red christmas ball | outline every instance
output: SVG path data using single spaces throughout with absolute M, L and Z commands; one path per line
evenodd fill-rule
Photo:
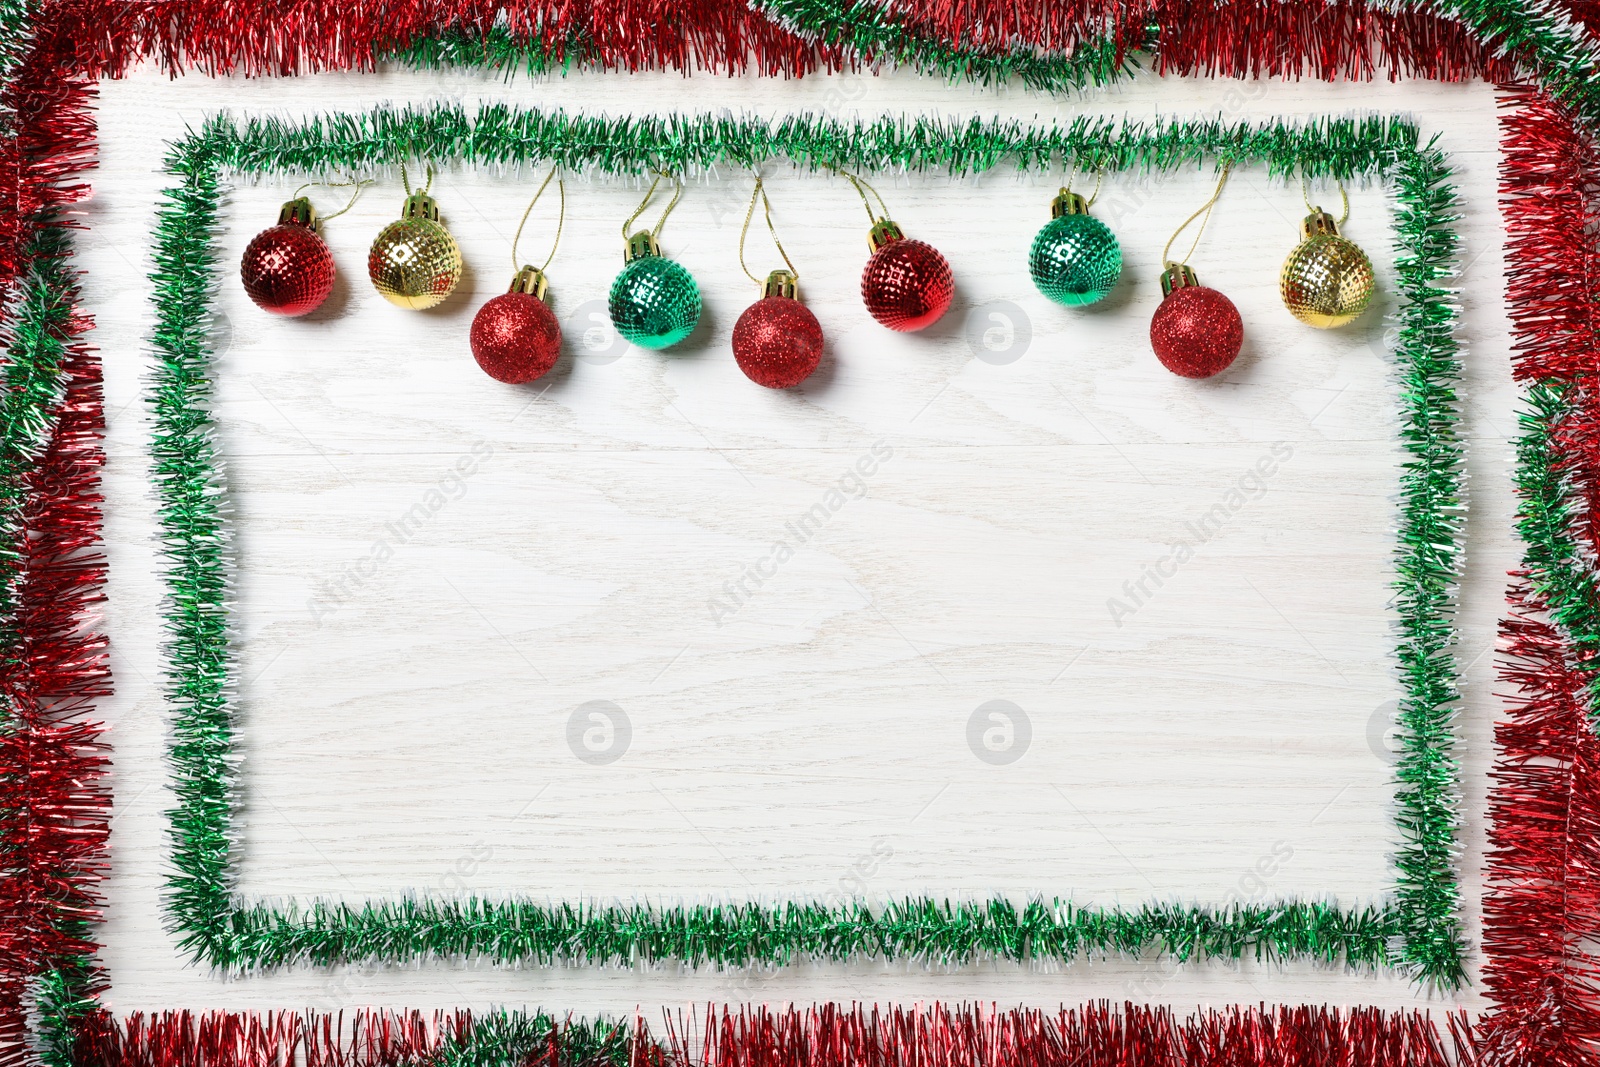
M 1226 369 L 1237 357 L 1243 341 L 1243 322 L 1235 305 L 1221 291 L 1198 285 L 1186 285 L 1172 290 L 1155 312 L 1150 329 L 1151 344 L 1160 362 L 1173 373 L 1195 380 L 1210 377 Z
M 535 380 L 550 370 L 559 358 L 561 339 L 559 324 L 549 306 L 531 293 L 511 291 L 490 299 L 477 312 L 470 331 L 470 344 L 474 357 L 482 369 L 492 378 L 508 384 L 520 384 Z
M 245 290 L 255 303 L 268 312 L 292 317 L 306 314 L 321 305 L 331 292 L 335 273 L 333 258 L 325 242 L 310 226 L 285 221 L 256 235 L 245 250 L 241 265 L 241 276 Z
M 862 297 L 872 317 L 888 328 L 903 332 L 920 331 L 939 319 L 948 308 L 954 295 L 953 276 L 945 257 L 930 245 L 919 240 L 899 238 L 882 245 L 869 258 L 860 281 Z
M 818 366 L 823 348 L 823 334 L 816 316 L 798 299 L 777 295 L 764 297 L 751 305 L 742 313 L 734 328 L 732 342 L 735 359 L 746 376 L 758 384 L 773 389 L 790 388 L 803 382 Z

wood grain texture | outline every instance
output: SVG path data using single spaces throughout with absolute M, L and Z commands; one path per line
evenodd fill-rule
M 830 343 L 821 372 L 799 390 L 772 394 L 743 379 L 726 348 L 734 320 L 754 295 L 734 254 L 749 177 L 728 171 L 693 180 L 662 241 L 701 281 L 707 314 L 689 343 L 664 355 L 612 345 L 599 302 L 620 262 L 618 227 L 643 193 L 633 182 L 573 180 L 563 248 L 549 272 L 569 351 L 547 381 L 506 388 L 479 373 L 465 346 L 472 312 L 511 277 L 510 236 L 538 175 L 444 171 L 434 191 L 469 265 L 461 290 L 434 313 L 400 312 L 364 281 L 365 244 L 399 210 L 399 176 L 386 175 L 326 231 L 342 276 L 328 307 L 305 321 L 269 319 L 226 273 L 219 295 L 217 421 L 235 507 L 244 844 L 240 888 L 252 894 L 362 897 L 408 890 L 664 901 L 1044 893 L 1106 903 L 1307 897 L 1361 904 L 1387 890 L 1394 836 L 1382 713 L 1397 695 L 1388 604 L 1398 446 L 1382 308 L 1336 334 L 1302 328 L 1276 303 L 1276 274 L 1304 212 L 1297 190 L 1238 170 L 1193 260 L 1203 279 L 1234 298 L 1248 326 L 1245 355 L 1220 381 L 1187 383 L 1159 368 L 1146 342 L 1161 244 L 1210 191 L 1209 173 L 1109 179 L 1096 209 L 1123 241 L 1125 282 L 1102 309 L 1056 309 L 1031 289 L 1023 258 L 1056 184 L 1012 175 L 888 177 L 879 184 L 900 224 L 946 252 L 958 277 L 957 307 L 928 334 L 902 338 L 869 322 L 858 300 L 865 218 L 848 185 L 775 167 L 768 177 L 778 225 Z M 297 971 L 224 983 L 179 961 L 158 909 L 165 850 L 157 569 L 141 381 L 149 365 L 148 244 L 163 144 L 219 107 L 292 116 L 390 101 L 503 99 L 599 112 L 682 109 L 974 112 L 1046 121 L 1075 113 L 1274 115 L 1403 110 L 1444 137 L 1466 196 L 1464 286 L 1471 511 L 1463 613 L 1467 897 L 1475 901 L 1492 694 L 1489 651 L 1512 546 L 1509 437 L 1514 431 L 1494 180 L 1494 99 L 1487 87 L 1279 85 L 1148 80 L 1083 102 L 941 86 L 904 75 L 782 82 L 641 75 L 504 83 L 466 74 L 174 82 L 147 73 L 102 87 L 102 160 L 83 241 L 87 299 L 107 362 L 111 462 L 107 474 L 117 807 L 108 951 L 115 1008 L 527 1003 L 577 1012 L 675 1009 L 701 1000 L 964 998 L 1049 1004 L 1105 996 L 1178 1003 L 1256 1001 L 1412 1004 L 1425 999 L 1399 979 L 1316 969 L 1092 963 L 1066 968 L 858 963 L 753 974 L 611 969 L 496 969 L 449 961 L 414 970 Z M 1120 626 L 1108 606 L 1234 490 L 1243 504 Z M 969 719 L 995 699 L 1023 709 L 1032 737 L 1015 763 L 984 762 L 969 745 Z M 624 709 L 632 739 L 615 763 L 585 762 L 569 739 L 572 712 L 595 700 Z M 235 188 L 220 249 L 230 266 L 299 180 Z M 1392 297 L 1389 210 L 1383 189 L 1354 189 L 1348 235 L 1369 250 Z M 543 205 L 523 238 L 543 258 Z M 756 239 L 752 268 L 777 258 Z

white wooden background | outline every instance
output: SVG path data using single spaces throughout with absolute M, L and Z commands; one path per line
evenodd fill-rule
M 235 505 L 244 796 L 242 886 L 251 894 L 361 898 L 414 890 L 658 902 L 1038 894 L 1106 904 L 1307 898 L 1375 902 L 1392 884 L 1392 786 L 1383 725 L 1397 695 L 1388 604 L 1398 446 L 1383 312 L 1394 306 L 1390 213 L 1383 189 L 1354 188 L 1348 233 L 1379 265 L 1378 309 L 1340 333 L 1302 328 L 1276 302 L 1276 271 L 1299 233 L 1300 190 L 1238 170 L 1193 260 L 1203 280 L 1233 297 L 1247 322 L 1245 354 L 1217 381 L 1192 383 L 1161 370 L 1147 347 L 1162 242 L 1210 194 L 1211 171 L 1108 179 L 1096 209 L 1124 244 L 1125 281 L 1103 308 L 1061 310 L 1031 289 L 1024 255 L 1060 179 L 879 177 L 896 220 L 946 253 L 959 280 L 956 307 L 934 330 L 905 338 L 873 325 L 858 302 L 866 216 L 846 183 L 770 169 L 775 218 L 830 341 L 822 370 L 800 390 L 770 394 L 741 377 L 727 348 L 734 319 L 754 295 L 734 256 L 750 178 L 730 169 L 692 180 L 662 242 L 701 281 L 707 312 L 691 341 L 664 354 L 614 344 L 599 304 L 621 260 L 618 227 L 642 194 L 636 181 L 571 180 L 565 240 L 549 274 L 568 349 L 548 381 L 507 388 L 477 371 L 465 341 L 474 310 L 510 280 L 510 237 L 539 173 L 443 172 L 434 191 L 469 265 L 458 294 L 429 314 L 391 308 L 363 279 L 364 249 L 402 201 L 398 174 L 386 174 L 325 231 L 342 274 L 327 308 L 300 322 L 267 317 L 244 298 L 232 265 L 301 179 L 238 187 L 226 198 L 217 416 Z M 860 962 L 765 971 L 492 967 L 474 962 L 290 971 L 227 981 L 181 960 L 158 907 L 168 864 L 157 568 L 142 385 L 148 373 L 150 236 L 165 144 L 219 108 L 292 116 L 392 102 L 505 100 L 608 114 L 669 110 L 1000 115 L 1044 122 L 1086 111 L 1136 116 L 1409 113 L 1450 152 L 1461 182 L 1471 514 L 1463 625 L 1467 917 L 1475 941 L 1493 696 L 1493 627 L 1510 565 L 1512 412 L 1496 182 L 1495 97 L 1485 85 L 1300 85 L 1148 79 L 1079 100 L 943 85 L 908 74 L 800 80 L 588 74 L 547 81 L 401 73 L 223 81 L 145 73 L 101 87 L 101 158 L 80 255 L 107 369 L 109 610 L 118 696 L 107 703 L 117 799 L 107 945 L 113 1008 L 518 1005 L 654 1016 L 698 1002 L 964 999 L 1053 1005 L 1103 996 L 1190 1006 L 1239 1002 L 1441 1003 L 1396 977 L 1314 967 L 1085 961 L 1067 967 Z M 1106 604 L 1275 447 L 1291 453 L 1214 540 L 1120 627 Z M 872 449 L 890 451 L 816 536 L 735 612 L 716 620 L 709 603 Z M 969 743 L 969 719 L 995 699 L 1023 709 L 1032 737 L 1014 763 L 986 762 Z M 610 764 L 568 741 L 573 709 L 607 700 L 627 714 L 632 740 Z M 541 205 L 524 237 L 524 259 L 542 259 L 551 217 Z M 400 543 L 385 526 L 442 497 L 427 521 Z M 751 242 L 758 273 L 778 262 L 760 238 Z M 343 190 L 311 191 L 324 213 L 342 204 Z

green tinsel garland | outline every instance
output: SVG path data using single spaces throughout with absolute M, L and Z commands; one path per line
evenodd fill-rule
M 58 226 L 38 230 L 27 248 L 29 268 L 18 280 L 4 319 L 6 350 L 0 402 L 0 510 L 0 653 L 10 665 L 20 652 L 20 634 L 16 633 L 17 589 L 23 563 L 20 540 L 28 490 L 27 479 L 54 431 L 54 409 L 64 395 L 63 364 L 67 351 L 63 338 L 69 331 L 74 283 L 65 261 L 69 246 L 68 232 Z M 0 729 L 4 729 L 9 709 L 0 706 Z
M 1580 409 L 1570 394 L 1578 387 L 1569 382 L 1543 380 L 1529 385 L 1526 395 L 1527 406 L 1520 419 L 1523 432 L 1518 441 L 1517 484 L 1522 501 L 1518 514 L 1518 528 L 1525 546 L 1523 560 L 1536 600 L 1546 603 L 1550 619 L 1562 629 L 1577 653 L 1590 661 L 1600 650 L 1600 592 L 1592 565 L 1584 556 L 1571 532 L 1589 506 L 1582 491 L 1573 484 L 1553 441 L 1559 428 L 1570 423 Z M 1600 703 L 1600 674 L 1588 685 L 1595 703 Z M 1591 706 L 1591 718 L 1600 719 Z
M 1462 446 L 1458 433 L 1460 359 L 1454 332 L 1457 316 L 1446 284 L 1453 278 L 1459 238 L 1449 225 L 1459 218 L 1448 165 L 1434 143 L 1417 152 L 1402 155 L 1395 166 L 1397 279 L 1404 302 L 1398 317 L 1397 360 L 1401 369 L 1401 437 L 1409 457 L 1402 470 L 1396 590 L 1401 637 L 1397 652 L 1407 693 L 1399 708 L 1402 751 L 1397 764 L 1399 821 L 1407 839 L 1396 856 L 1406 963 L 1453 986 L 1463 980 L 1459 923 L 1460 892 L 1454 868 L 1459 801 L 1459 765 L 1454 756 L 1456 687 L 1454 595 L 1460 572 L 1465 508 L 1461 495 Z
M 153 384 L 155 474 L 170 596 L 167 689 L 174 716 L 171 749 L 178 803 L 172 814 L 175 866 L 168 904 L 186 950 L 223 969 L 476 955 L 502 961 L 633 962 L 668 959 L 736 965 L 869 956 L 958 961 L 1165 952 L 1179 958 L 1301 958 L 1403 967 L 1428 981 L 1452 987 L 1463 977 L 1453 853 L 1458 786 L 1451 728 L 1454 693 L 1452 592 L 1460 557 L 1461 519 L 1453 297 L 1441 285 L 1455 258 L 1454 197 L 1443 155 L 1402 120 L 1373 117 L 1299 124 L 1135 123 L 1080 117 L 1063 126 L 1032 127 L 1008 121 L 887 119 L 862 126 L 807 116 L 777 122 L 709 116 L 601 120 L 491 105 L 472 116 L 452 105 L 324 116 L 299 125 L 265 117 L 239 125 L 221 116 L 175 146 L 168 165 L 183 181 L 166 195 L 155 236 L 158 369 Z M 570 168 L 633 175 L 652 167 L 680 171 L 785 158 L 804 168 L 984 170 L 1008 161 L 1022 170 L 1058 166 L 1066 156 L 1098 169 L 1169 170 L 1224 158 L 1285 176 L 1390 178 L 1399 204 L 1396 237 L 1402 308 L 1397 353 L 1406 464 L 1397 553 L 1405 742 L 1397 801 L 1402 839 L 1395 903 L 1353 911 L 1301 902 L 1214 910 L 1161 903 L 1130 911 L 1047 903 L 901 901 L 878 909 L 810 904 L 608 908 L 509 900 L 404 898 L 351 905 L 323 900 L 280 908 L 237 900 L 232 889 L 233 722 L 228 705 L 227 542 L 220 460 L 211 436 L 208 304 L 217 276 L 213 244 L 222 174 L 348 173 L 416 158 L 511 168 L 559 160 Z
M 950 46 L 906 26 L 894 13 L 868 0 L 847 0 L 842 6 L 832 0 L 754 0 L 752 8 L 811 43 L 844 50 L 850 58 L 872 66 L 882 63 L 908 67 L 943 79 L 996 85 L 1015 79 L 1031 89 L 1058 94 L 1107 85 L 1131 75 L 1138 66 L 1131 54 L 1119 57 L 1116 43 L 1104 37 L 1085 42 L 1068 54 L 1050 54 L 1027 48 L 996 54 Z M 454 67 L 522 72 L 533 75 L 601 67 L 600 54 L 586 34 L 576 33 L 553 44 L 524 40 L 498 26 L 481 35 L 456 28 L 435 36 L 421 37 L 385 55 L 385 59 L 419 69 Z

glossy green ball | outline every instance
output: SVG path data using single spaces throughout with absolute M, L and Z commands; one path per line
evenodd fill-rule
M 1068 306 L 1081 306 L 1095 303 L 1107 295 L 1119 279 L 1122 267 L 1122 255 L 1118 241 L 1106 225 L 1089 214 L 1066 214 L 1054 218 L 1039 231 L 1032 245 L 1029 258 L 1030 273 L 1039 290 L 1054 302 Z
M 696 282 L 687 270 L 676 261 L 657 255 L 648 255 L 630 261 L 614 281 L 609 293 L 609 315 L 616 330 L 631 343 L 650 349 L 663 349 L 681 341 L 693 331 L 701 314 L 702 302 Z

